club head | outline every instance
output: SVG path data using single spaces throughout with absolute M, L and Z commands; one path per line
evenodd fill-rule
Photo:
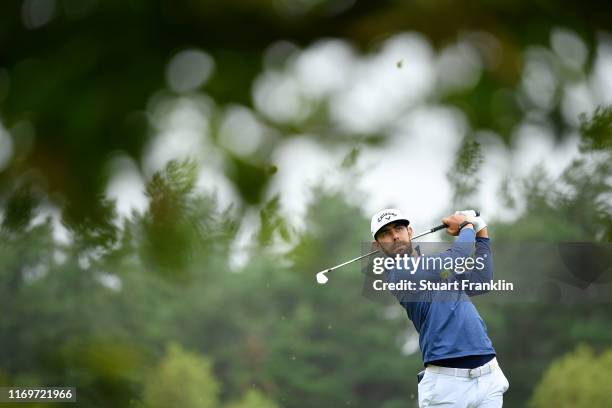
M 329 271 L 325 270 L 327 271 L 322 271 L 316 274 L 316 279 L 318 284 L 326 284 L 328 281 L 328 277 L 324 274 Z

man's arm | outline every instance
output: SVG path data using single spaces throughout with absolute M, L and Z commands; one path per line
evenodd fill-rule
M 473 256 L 475 261 L 473 268 L 462 273 L 454 273 L 451 280 L 464 281 L 471 283 L 478 283 L 489 282 L 493 277 L 493 268 L 491 247 L 486 224 L 479 216 L 475 221 L 476 226 L 480 228 L 478 232 L 474 234 L 474 230 L 471 225 L 467 225 L 459 231 L 459 236 L 451 248 L 435 256 L 428 258 L 441 258 L 443 262 L 447 259 L 451 258 L 455 261 L 460 258 L 466 259 Z M 442 270 L 438 269 L 429 269 L 417 272 L 418 279 L 440 280 Z M 486 293 L 489 290 L 466 290 L 467 296 L 474 296 Z M 457 232 L 450 227 L 449 233 L 453 235 Z M 435 265 L 435 261 L 431 260 L 427 265 Z
M 487 228 L 485 227 L 477 233 L 475 247 L 474 259 L 476 261 L 473 268 L 464 272 L 464 273 L 455 275 L 458 281 L 466 281 L 470 283 L 482 283 L 491 281 L 493 278 L 493 260 L 491 248 L 491 243 L 488 234 Z M 466 294 L 469 296 L 477 296 L 488 292 L 488 290 L 466 290 Z
M 453 244 L 448 250 L 444 251 L 438 255 L 438 257 L 453 258 L 453 259 L 460 258 L 466 258 L 472 255 L 474 247 L 475 238 L 476 234 L 475 233 L 472 225 L 468 224 L 459 231 L 458 237 Z
M 413 264 L 409 263 L 407 269 L 394 269 L 388 278 L 388 280 L 395 282 L 403 280 L 412 281 L 418 284 L 420 280 L 439 281 L 447 278 L 441 275 L 444 270 L 444 266 L 451 258 L 453 262 L 458 258 L 467 258 L 471 256 L 474 249 L 475 235 L 473 228 L 469 225 L 458 232 L 458 237 L 450 248 L 436 255 L 422 256 L 413 259 L 418 262 L 417 268 L 413 270 Z
M 397 283 L 403 281 L 407 281 L 412 282 L 418 287 L 421 280 L 434 281 L 439 281 L 447 279 L 443 274 L 445 260 L 452 258 L 465 258 L 470 257 L 474 249 L 475 235 L 473 224 L 461 225 L 466 221 L 466 217 L 463 215 L 454 214 L 443 219 L 442 222 L 448 226 L 447 231 L 449 234 L 458 237 L 450 248 L 437 255 L 431 256 L 423 256 L 414 259 L 419 261 L 417 268 L 413 269 L 411 263 L 408 269 L 393 269 L 386 272 L 385 281 L 389 283 Z M 394 290 L 393 294 L 400 302 L 405 301 L 409 301 L 414 298 L 416 294 L 423 291 L 417 290 Z

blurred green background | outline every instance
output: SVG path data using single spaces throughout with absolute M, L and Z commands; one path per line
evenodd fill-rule
M 326 287 L 315 284 L 315 272 L 356 256 L 369 236 L 369 215 L 383 206 L 399 206 L 412 216 L 417 230 L 436 225 L 441 216 L 460 208 L 481 208 L 496 242 L 612 242 L 612 3 L 603 1 L 553 1 L 344 0 L 123 0 L 8 0 L 0 8 L 0 384 L 19 386 L 77 386 L 77 407 L 416 407 L 416 373 L 422 365 L 415 331 L 400 306 L 368 300 L 362 293 L 363 276 L 356 265 L 334 273 Z M 511 386 L 505 397 L 506 407 L 609 407 L 612 373 L 612 306 L 608 300 L 576 304 L 476 301 Z M 535 266 L 515 273 L 527 276 L 541 271 Z

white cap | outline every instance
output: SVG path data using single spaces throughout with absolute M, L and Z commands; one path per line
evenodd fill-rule
M 395 221 L 404 221 L 408 224 L 410 223 L 400 210 L 391 208 L 389 209 L 384 209 L 379 211 L 372 217 L 371 222 L 371 229 L 372 237 L 375 238 L 376 233 L 383 227 L 388 224 Z

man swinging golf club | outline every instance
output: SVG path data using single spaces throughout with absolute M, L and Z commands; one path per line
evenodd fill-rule
M 495 351 L 488 336 L 486 326 L 468 297 L 483 293 L 483 290 L 463 289 L 473 287 L 469 284 L 488 282 L 492 280 L 492 254 L 485 221 L 473 210 L 460 211 L 443 219 L 447 232 L 457 238 L 450 249 L 433 256 L 421 256 L 412 246 L 411 239 L 413 232 L 408 219 L 398 209 L 383 209 L 373 216 L 371 222 L 371 231 L 375 246 L 388 257 L 408 256 L 421 261 L 409 263 L 413 266 L 402 270 L 396 265 L 384 271 L 386 283 L 414 282 L 412 289 L 392 290 L 393 294 L 404 308 L 419 334 L 419 343 L 425 368 L 424 372 L 419 373 L 418 394 L 419 407 L 455 407 L 459 408 L 476 407 L 485 408 L 502 407 L 503 394 L 510 386 L 497 362 Z M 458 273 L 439 266 L 462 260 L 470 258 L 480 260 L 479 266 Z M 435 284 L 447 283 L 446 290 L 435 290 Z M 425 289 L 418 285 L 433 283 Z

